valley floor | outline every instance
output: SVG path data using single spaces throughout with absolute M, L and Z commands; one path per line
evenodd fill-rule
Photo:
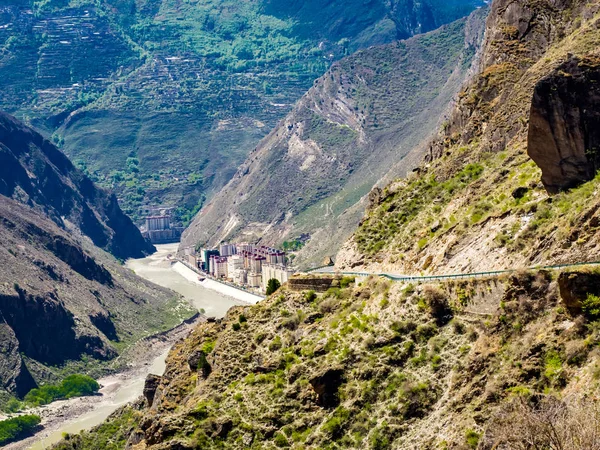
M 134 351 L 129 352 L 134 359 L 129 363 L 131 368 L 125 371 L 97 380 L 102 387 L 98 395 L 94 396 L 73 398 L 68 400 L 59 401 L 27 411 L 42 418 L 42 430 L 30 438 L 7 445 L 5 450 L 42 450 L 48 448 L 62 438 L 64 433 L 76 433 L 95 426 L 101 423 L 120 406 L 133 401 L 141 394 L 146 376 L 151 373 L 161 375 L 165 368 L 165 359 L 172 345 L 177 341 L 183 338 L 202 321 L 202 317 L 198 316 L 194 321 L 182 324 L 170 332 L 144 341 L 136 345 Z

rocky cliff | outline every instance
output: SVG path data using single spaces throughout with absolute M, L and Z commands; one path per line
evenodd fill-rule
M 339 267 L 360 267 L 400 273 L 448 273 L 491 270 L 545 264 L 596 260 L 598 237 L 595 226 L 598 203 L 594 195 L 597 180 L 588 181 L 595 176 L 595 150 L 597 111 L 594 63 L 599 45 L 597 2 L 511 2 L 495 1 L 488 19 L 485 42 L 479 76 L 460 95 L 460 99 L 439 137 L 430 144 L 428 154 L 418 173 L 390 184 L 375 201 L 355 235 L 338 257 Z M 581 90 L 587 98 L 579 98 Z
M 581 59 L 572 57 L 536 85 L 531 106 L 528 140 L 528 154 L 542 169 L 542 181 L 549 192 L 554 194 L 592 180 L 600 167 L 600 89 L 598 85 L 600 78 L 600 59 L 596 57 Z
M 142 238 L 138 230 L 119 208 L 114 197 L 96 186 L 69 162 L 65 156 L 41 136 L 9 116 L 1 115 L 0 120 L 0 262 L 0 326 L 2 362 L 0 366 L 0 395 L 4 390 L 21 397 L 39 382 L 58 381 L 60 371 L 93 370 L 99 375 L 121 351 L 148 334 L 169 329 L 192 313 L 187 304 L 174 293 L 145 282 L 123 267 L 101 247 L 118 257 L 141 256 L 152 248 Z M 89 365 L 81 364 L 80 359 L 86 359 Z
M 202 325 L 171 351 L 164 376 L 148 378 L 145 400 L 119 412 L 94 431 L 71 437 L 54 448 L 62 450 L 119 448 L 136 449 L 243 449 L 276 448 L 317 449 L 329 448 L 380 449 L 450 448 L 455 450 L 513 448 L 530 434 L 540 434 L 539 442 L 548 443 L 536 418 L 545 417 L 558 430 L 556 440 L 573 449 L 595 448 L 598 439 L 591 432 L 598 426 L 597 401 L 584 399 L 597 393 L 597 357 L 588 344 L 599 338 L 586 324 L 596 316 L 567 313 L 560 293 L 570 293 L 568 286 L 548 272 L 518 274 L 503 279 L 415 286 L 368 278 L 359 286 L 342 279 L 334 280 L 335 287 L 322 294 L 282 290 L 255 307 L 233 308 L 222 322 Z M 596 288 L 599 274 L 574 272 L 564 278 L 588 277 L 587 287 Z M 556 404 L 542 392 L 559 392 L 565 400 Z
M 299 255 L 299 263 L 319 262 L 327 255 L 332 255 L 357 225 L 364 210 L 366 193 L 380 180 L 406 174 L 422 156 L 424 140 L 440 125 L 440 118 L 464 81 L 482 38 L 485 10 L 480 10 L 469 18 L 422 36 L 387 46 L 369 48 L 336 63 L 326 75 L 318 79 L 289 115 L 259 144 L 228 185 L 203 208 L 182 238 L 182 246 L 213 245 L 227 239 L 258 240 L 273 246 L 306 232 L 313 238 Z

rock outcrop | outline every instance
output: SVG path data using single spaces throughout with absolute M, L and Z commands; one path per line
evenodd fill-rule
M 560 295 L 564 305 L 573 313 L 576 314 L 581 312 L 583 303 L 590 294 L 600 296 L 600 274 L 592 272 L 582 272 L 574 271 L 572 272 L 565 272 L 561 273 L 558 279 L 558 283 L 560 291 Z
M 0 359 L 0 388 L 7 391 L 12 392 L 19 396 L 23 396 L 31 389 L 36 387 L 37 385 L 26 366 L 19 352 L 19 342 L 16 337 L 14 332 L 6 322 L 0 312 L 0 355 L 3 355 Z
M 153 374 L 149 374 L 146 378 L 144 384 L 143 395 L 146 400 L 147 407 L 152 407 L 154 398 L 161 381 L 161 377 Z
M 542 170 L 542 180 L 548 192 L 554 194 L 581 184 L 594 178 L 600 166 L 600 58 L 595 56 L 584 58 L 572 57 L 536 85 L 531 106 L 527 151 L 530 156 Z

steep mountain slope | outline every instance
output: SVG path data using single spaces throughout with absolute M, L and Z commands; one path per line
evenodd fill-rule
M 121 448 L 136 449 L 339 449 L 515 449 L 526 436 L 539 432 L 539 443 L 547 443 L 535 423 L 553 425 L 557 430 L 557 441 L 574 450 L 597 448 L 598 404 L 598 355 L 591 350 L 598 341 L 598 334 L 583 315 L 570 315 L 562 304 L 557 283 L 549 273 L 520 274 L 506 279 L 418 287 L 369 278 L 359 286 L 335 288 L 321 294 L 283 290 L 256 306 L 231 310 L 222 323 L 204 324 L 171 351 L 164 376 L 148 381 L 144 400 L 113 415 L 106 424 L 89 433 L 67 439 L 54 448 L 62 450 Z M 600 274 L 570 273 L 567 277 L 590 292 L 598 292 Z M 561 403 L 543 395 L 542 391 L 560 393 L 569 403 Z M 303 285 L 317 287 L 317 280 L 303 279 Z M 561 285 L 560 294 L 572 292 Z
M 0 115 L 0 148 L 2 164 L 0 170 L 0 317 L 2 361 L 0 365 L 0 400 L 4 400 L 6 391 L 21 396 L 41 381 L 56 381 L 67 373 L 77 370 L 93 371 L 98 374 L 111 365 L 110 361 L 141 338 L 153 333 L 170 329 L 192 314 L 190 306 L 176 294 L 148 283 L 122 267 L 113 257 L 99 248 L 101 246 L 122 258 L 142 255 L 152 249 L 142 238 L 138 230 L 119 208 L 115 197 L 98 188 L 69 162 L 63 154 L 38 134 L 9 116 Z
M 69 221 L 99 247 L 108 251 L 118 258 L 141 257 L 153 251 L 153 246 L 144 240 L 139 231 L 119 207 L 115 196 L 95 186 L 93 182 L 79 170 L 75 168 L 65 155 L 42 136 L 6 114 L 0 112 L 0 194 L 19 201 L 43 212 L 64 228 Z
M 406 173 L 421 158 L 423 147 L 419 145 L 439 126 L 441 116 L 464 81 L 471 63 L 481 41 L 485 10 L 476 11 L 468 20 L 457 22 L 430 33 L 397 43 L 363 50 L 335 64 L 327 74 L 320 78 L 286 118 L 260 144 L 230 182 L 198 215 L 182 238 L 182 246 L 214 244 L 226 239 L 260 239 L 269 244 L 279 244 L 284 240 L 292 240 L 302 233 L 309 233 L 314 237 L 300 255 L 300 262 L 305 254 L 315 261 L 334 253 L 357 225 L 364 208 L 361 200 L 380 179 Z
M 398 180 L 376 195 L 372 207 L 353 238 L 339 256 L 338 267 L 357 267 L 401 273 L 446 273 L 490 270 L 555 263 L 597 260 L 598 252 L 596 174 L 597 77 L 599 38 L 597 30 L 597 2 L 510 2 L 496 1 L 489 20 L 481 71 L 476 81 L 461 94 L 461 99 L 440 137 L 431 144 L 426 162 L 417 173 L 405 180 Z
M 0 70 L 3 92 L 0 108 L 27 120 L 50 133 L 70 157 L 93 175 L 95 181 L 116 188 L 128 212 L 137 218 L 144 206 L 160 203 L 182 206 L 181 214 L 194 208 L 203 198 L 224 185 L 257 142 L 268 133 L 318 77 L 326 71 L 332 61 L 361 47 L 427 31 L 470 13 L 479 0 L 382 1 L 374 0 L 288 2 L 284 0 L 248 2 L 221 0 L 213 2 L 162 0 L 59 0 L 21 1 L 0 5 Z
M 110 447 L 136 449 L 252 448 L 379 449 L 520 449 L 545 448 L 594 449 L 600 447 L 599 359 L 600 273 L 597 266 L 568 271 L 524 270 L 498 277 L 415 285 L 371 277 L 362 280 L 311 274 L 295 277 L 283 289 L 256 306 L 232 310 L 221 323 L 205 324 L 172 351 L 163 378 L 148 380 L 145 399 L 119 412 L 97 430 L 64 440 L 57 448 L 64 450 Z M 480 73 L 468 86 L 439 136 L 432 142 L 423 167 L 407 178 L 372 193 L 372 207 L 337 263 L 343 267 L 416 272 L 485 269 L 535 262 L 597 260 L 598 201 L 597 150 L 597 112 L 598 51 L 600 42 L 600 1 L 494 0 L 488 20 Z M 572 187 L 555 195 L 558 186 Z

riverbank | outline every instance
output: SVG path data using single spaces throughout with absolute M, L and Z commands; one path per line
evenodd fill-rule
M 250 304 L 255 304 L 264 299 L 263 297 L 234 287 L 211 279 L 206 276 L 203 281 L 198 280 L 199 274 L 179 261 L 173 264 L 173 271 L 175 271 L 188 280 L 202 287 L 213 290 L 222 294 Z
M 54 402 L 48 405 L 28 410 L 27 414 L 35 414 L 41 416 L 43 429 L 31 437 L 2 447 L 7 450 L 44 450 L 60 440 L 64 433 L 76 433 L 100 424 L 113 412 L 121 406 L 133 401 L 141 395 L 146 376 L 151 373 L 161 375 L 164 371 L 166 358 L 173 344 L 188 335 L 200 322 L 206 319 L 198 314 L 193 320 L 188 320 L 172 330 L 144 339 L 133 346 L 129 352 L 133 359 L 129 360 L 129 369 L 98 380 L 101 387 L 98 395 L 87 397 L 81 397 Z

